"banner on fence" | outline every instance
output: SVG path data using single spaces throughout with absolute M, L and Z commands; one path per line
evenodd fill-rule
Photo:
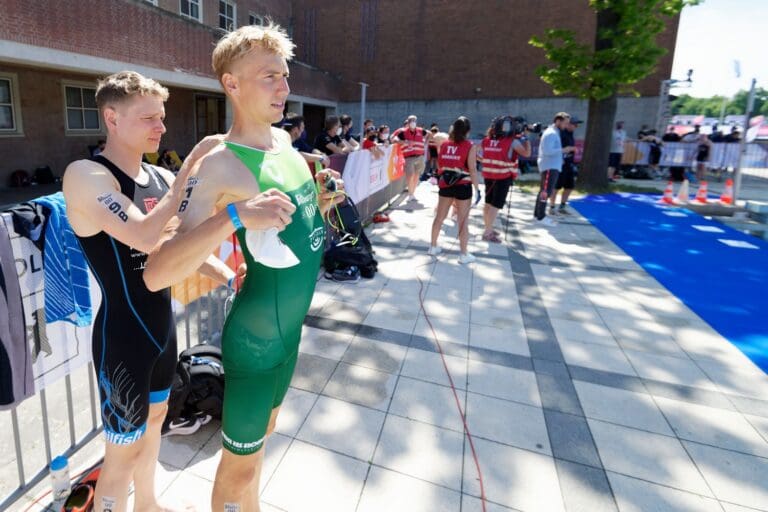
M 381 148 L 382 152 L 381 156 L 375 156 L 370 150 L 359 151 L 349 154 L 344 168 L 343 175 L 346 192 L 355 203 L 359 203 L 368 197 L 385 188 L 390 182 L 398 179 L 404 175 L 404 159 L 399 145 L 394 145 L 385 148 Z
M 76 369 L 88 363 L 91 358 L 91 341 L 92 325 L 78 326 L 71 322 L 64 320 L 47 322 L 45 310 L 43 253 L 32 240 L 21 235 L 15 231 L 11 214 L 3 213 L 2 219 L 9 234 L 21 292 L 27 343 L 32 362 L 35 392 L 38 392 Z M 91 304 L 95 312 L 101 301 L 101 294 L 97 283 L 89 270 Z
M 660 166 L 671 167 L 675 166 L 686 167 L 695 165 L 696 156 L 698 151 L 698 144 L 689 142 L 665 142 L 662 148 Z M 738 166 L 739 144 L 735 143 L 714 143 L 709 157 L 708 166 L 715 168 L 732 168 Z M 650 151 L 650 143 L 641 141 L 630 141 L 625 144 L 625 150 L 622 160 L 622 164 L 629 165 L 648 165 L 648 159 Z M 758 144 L 747 144 L 744 162 L 745 167 L 763 168 L 768 167 L 768 152 L 765 147 Z

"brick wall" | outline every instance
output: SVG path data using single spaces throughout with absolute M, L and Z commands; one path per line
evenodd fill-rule
M 511 97 L 535 98 L 552 96 L 551 89 L 536 76 L 535 68 L 544 62 L 543 52 L 527 44 L 531 36 L 544 33 L 546 29 L 556 27 L 573 29 L 579 40 L 590 42 L 594 39 L 595 17 L 585 0 L 484 0 L 477 2 L 434 0 L 363 0 L 354 3 L 317 0 L 294 0 L 294 39 L 299 47 L 298 55 L 315 55 L 314 66 L 340 73 L 344 84 L 341 95 L 343 102 L 359 99 L 358 81 L 370 83 L 368 94 L 370 100 L 420 100 L 481 99 Z M 671 51 L 660 62 L 658 72 L 637 85 L 642 95 L 657 95 L 660 79 L 669 77 L 673 56 Z M 675 44 L 678 19 L 670 22 L 670 29 L 659 38 L 660 44 L 672 50 Z
M 19 89 L 22 93 L 20 109 L 23 122 L 24 137 L 0 137 L 0 154 L 4 156 L 0 161 L 0 187 L 4 187 L 11 172 L 17 169 L 23 169 L 31 173 L 36 167 L 46 165 L 51 167 L 55 175 L 61 176 L 68 163 L 75 160 L 89 157 L 88 146 L 93 145 L 100 139 L 104 139 L 106 135 L 66 135 L 62 81 L 73 81 L 96 84 L 96 77 L 92 76 L 20 67 L 0 65 L 0 71 L 16 73 Z M 180 154 L 187 154 L 195 142 L 193 91 L 170 87 L 170 97 L 166 105 L 166 125 L 168 129 L 160 146 L 176 149 Z

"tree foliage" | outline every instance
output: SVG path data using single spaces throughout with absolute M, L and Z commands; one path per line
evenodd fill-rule
M 619 93 L 635 93 L 633 85 L 653 72 L 659 58 L 668 51 L 656 44 L 656 36 L 666 28 L 669 18 L 678 14 L 687 5 L 696 5 L 700 0 L 589 0 L 589 5 L 595 14 L 596 32 L 592 41 L 577 41 L 574 31 L 563 28 L 551 28 L 541 37 L 533 37 L 528 43 L 543 50 L 549 63 L 536 69 L 543 81 L 550 85 L 556 95 L 570 95 L 589 100 L 587 131 L 580 178 L 588 188 L 603 188 L 607 183 L 608 152 Z
M 700 0 L 589 0 L 590 7 L 598 14 L 612 13 L 615 23 L 605 25 L 598 24 L 595 41 L 577 41 L 573 30 L 554 28 L 546 31 L 543 37 L 534 36 L 528 43 L 543 50 L 551 65 L 538 66 L 537 71 L 543 81 L 552 87 L 554 93 L 558 95 L 568 94 L 584 99 L 603 100 L 617 93 L 634 92 L 632 85 L 652 73 L 658 61 L 667 51 L 655 43 L 656 36 L 665 29 L 667 19 L 678 14 L 684 6 L 697 4 Z M 600 40 L 608 43 L 600 46 Z
M 679 96 L 671 102 L 671 111 L 673 115 L 681 114 L 696 115 L 719 118 L 723 104 L 725 100 L 725 115 L 743 115 L 746 109 L 749 91 L 745 90 L 741 90 L 731 98 L 716 95 L 708 98 L 699 98 L 684 94 Z M 753 111 L 753 115 L 758 115 L 760 114 L 768 116 L 768 90 L 763 88 L 756 88 L 755 101 Z

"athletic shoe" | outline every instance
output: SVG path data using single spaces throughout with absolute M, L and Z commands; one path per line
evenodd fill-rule
M 61 512 L 86 512 L 92 510 L 96 484 L 100 474 L 101 465 L 99 465 L 73 486 L 70 494 L 61 507 Z
M 539 221 L 539 223 L 545 226 L 557 226 L 557 222 L 556 221 L 549 217 L 545 217 L 545 218 Z
M 325 272 L 324 277 L 327 279 L 339 282 L 353 283 L 357 283 L 360 279 L 360 273 L 359 269 L 355 266 L 351 266 L 346 269 L 337 269 L 332 272 Z
M 436 256 L 440 255 L 443 251 L 439 246 L 431 246 L 428 250 L 428 254 L 431 256 Z
M 212 420 L 212 416 L 208 414 L 202 413 L 198 413 L 197 416 L 198 421 L 199 421 L 201 426 L 203 426 L 207 424 Z
M 201 426 L 201 422 L 197 417 L 187 418 L 180 417 L 175 419 L 165 422 L 161 431 L 163 437 L 174 435 L 190 435 L 197 431 Z
M 553 216 L 557 215 L 557 211 L 555 207 L 553 206 L 552 205 L 549 209 L 549 215 Z
M 561 204 L 559 207 L 559 213 L 562 214 L 566 215 L 570 215 L 570 213 L 567 209 L 566 205 L 565 204 Z
M 407 200 L 407 202 L 413 202 L 417 201 L 416 197 L 413 195 L 408 195 Z
M 492 233 L 487 233 L 482 235 L 482 240 L 494 243 L 501 243 L 502 241 L 496 232 L 490 232 Z
M 460 264 L 467 264 L 472 263 L 476 261 L 476 257 L 470 253 L 463 253 L 459 256 L 458 260 Z

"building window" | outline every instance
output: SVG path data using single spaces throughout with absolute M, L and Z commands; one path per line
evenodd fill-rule
M 266 24 L 264 17 L 255 13 L 251 12 L 250 14 L 249 12 L 249 22 L 248 20 L 249 25 L 261 26 L 265 26 Z
M 64 85 L 66 120 L 66 132 L 87 133 L 100 132 L 101 128 L 99 112 L 95 99 L 95 88 L 76 85 Z
M 157 0 L 145 0 L 146 2 L 151 4 L 155 6 L 159 5 L 158 4 Z
M 201 0 L 180 0 L 180 11 L 181 15 L 188 17 L 197 21 L 202 22 Z
M 19 97 L 16 74 L 0 73 L 0 136 L 7 135 L 11 136 L 23 134 L 20 110 Z
M 228 0 L 219 0 L 219 28 L 230 31 L 234 30 L 236 27 L 236 5 L 232 2 Z

